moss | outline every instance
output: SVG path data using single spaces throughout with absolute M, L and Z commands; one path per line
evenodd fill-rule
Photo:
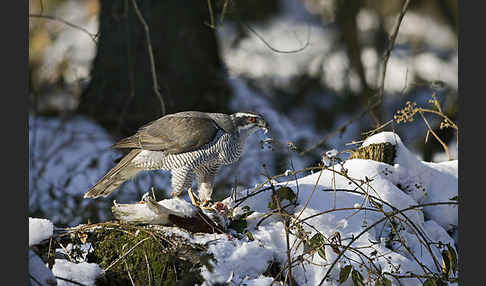
M 203 282 L 199 269 L 201 265 L 194 257 L 201 254 L 201 249 L 192 248 L 184 243 L 180 243 L 176 238 L 163 238 L 160 233 L 148 231 L 142 227 L 128 226 L 119 225 L 119 227 L 101 228 L 94 229 L 88 233 L 88 242 L 92 243 L 93 251 L 88 256 L 88 262 L 98 263 L 103 270 L 110 267 L 102 278 L 97 281 L 97 285 L 132 285 L 131 279 L 135 285 L 194 285 Z M 192 256 L 187 256 L 188 250 Z

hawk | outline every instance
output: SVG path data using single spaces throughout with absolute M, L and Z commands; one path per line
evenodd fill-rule
M 171 171 L 171 177 L 172 197 L 179 196 L 184 190 L 188 190 L 194 203 L 190 190 L 194 177 L 197 177 L 199 199 L 205 203 L 211 201 L 215 176 L 219 168 L 223 165 L 229 165 L 237 161 L 240 157 L 247 139 L 251 134 L 258 130 L 268 131 L 267 123 L 261 115 L 250 112 L 238 112 L 230 115 L 221 113 L 207 113 L 195 111 L 185 111 L 164 116 L 143 126 L 132 136 L 122 139 L 111 147 L 116 148 L 127 148 L 132 150 L 125 156 L 85 194 L 84 198 L 106 197 L 127 180 L 132 178 L 139 172 L 143 170 L 164 170 Z

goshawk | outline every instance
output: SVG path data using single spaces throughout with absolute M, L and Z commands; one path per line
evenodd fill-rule
M 230 115 L 219 113 L 208 113 L 193 111 L 187 111 L 167 115 L 149 123 L 138 130 L 135 135 L 125 138 L 114 144 L 112 148 L 127 148 L 132 149 L 120 162 L 98 181 L 83 197 L 88 198 L 106 197 L 128 179 L 132 178 L 139 172 L 143 170 L 171 170 L 171 176 L 172 196 L 179 196 L 184 190 L 191 188 L 194 176 L 197 176 L 199 200 L 206 202 L 210 201 L 213 190 L 215 174 L 222 165 L 228 165 L 237 161 L 240 157 L 247 139 L 251 134 L 260 129 L 267 131 L 267 124 L 261 115 L 250 112 L 238 112 Z

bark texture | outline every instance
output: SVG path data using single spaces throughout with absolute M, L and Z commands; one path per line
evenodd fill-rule
M 197 110 L 209 112 L 228 112 L 227 103 L 231 93 L 225 80 L 226 74 L 221 60 L 214 30 L 204 24 L 210 18 L 206 1 L 181 1 L 175 0 L 155 1 L 137 1 L 137 5 L 149 28 L 158 84 L 166 109 L 166 114 L 186 110 Z M 83 93 L 78 112 L 93 118 L 116 136 L 124 136 L 131 135 L 142 125 L 163 115 L 160 100 L 154 91 L 154 87 L 145 29 L 135 11 L 132 0 L 117 1 L 113 0 L 101 0 L 99 35 L 97 54 L 93 63 L 90 84 Z

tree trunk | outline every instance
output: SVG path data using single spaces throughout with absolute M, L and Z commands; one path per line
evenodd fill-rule
M 204 23 L 209 21 L 209 13 L 206 1 L 144 0 L 136 3 L 149 29 L 156 73 L 161 96 L 165 104 L 166 114 L 186 110 L 196 110 L 210 112 L 229 112 L 227 105 L 231 92 L 225 80 L 225 72 L 220 56 L 214 28 L 213 30 Z M 83 93 L 78 113 L 92 117 L 115 136 L 127 136 L 136 131 L 142 125 L 163 115 L 160 99 L 155 92 L 148 49 L 147 39 L 144 27 L 135 10 L 132 0 L 102 0 L 101 4 L 99 34 L 97 53 L 92 67 L 90 84 Z

